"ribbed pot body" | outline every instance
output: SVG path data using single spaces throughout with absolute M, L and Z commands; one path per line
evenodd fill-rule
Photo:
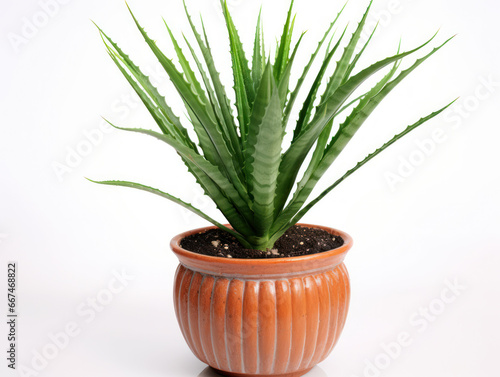
M 200 229 L 180 235 L 172 240 L 172 248 L 181 261 L 176 273 L 174 288 L 174 306 L 181 330 L 191 350 L 200 360 L 227 376 L 301 376 L 330 354 L 340 335 L 346 320 L 350 294 L 349 278 L 343 260 L 352 243 L 352 239 L 345 233 L 329 228 L 319 227 L 343 238 L 345 242 L 343 246 L 331 251 L 303 257 L 254 260 L 230 259 L 204 256 L 181 249 L 179 245 L 181 239 L 190 234 L 206 230 Z M 318 227 L 302 224 L 309 227 Z

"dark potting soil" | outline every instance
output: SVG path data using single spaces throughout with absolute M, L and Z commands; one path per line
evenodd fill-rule
M 181 247 L 187 250 L 201 254 L 220 257 L 247 259 L 254 259 L 277 258 L 301 256 L 319 253 L 331 250 L 339 247 L 344 244 L 344 240 L 339 236 L 335 236 L 321 229 L 304 227 L 296 225 L 289 229 L 275 244 L 272 250 L 263 251 L 244 248 L 235 237 L 220 229 L 212 229 L 205 232 L 198 233 L 188 236 L 181 240 Z

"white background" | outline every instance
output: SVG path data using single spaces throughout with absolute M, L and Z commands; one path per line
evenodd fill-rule
M 156 80 L 178 113 L 183 114 L 177 97 L 136 30 L 122 1 L 68 0 L 44 18 L 40 2 L 1 0 L 0 199 L 0 291 L 6 291 L 6 261 L 18 262 L 19 364 L 33 369 L 37 353 L 49 353 L 52 359 L 33 375 L 56 377 L 213 376 L 190 352 L 177 326 L 172 305 L 172 281 L 177 262 L 167 245 L 173 235 L 207 223 L 160 198 L 129 190 L 93 185 L 83 178 L 128 179 L 157 187 L 191 201 L 215 216 L 214 208 L 200 194 L 173 151 L 154 140 L 137 135 L 100 131 L 101 115 L 123 126 L 156 127 L 107 55 L 91 19 L 107 31 Z M 404 50 L 425 40 L 441 27 L 435 45 L 458 32 L 458 37 L 411 76 L 377 110 L 323 181 L 325 185 L 411 122 L 461 96 L 450 110 L 391 148 L 344 183 L 306 216 L 304 221 L 336 227 L 350 233 L 356 242 L 346 261 L 352 280 L 352 304 L 344 332 L 333 354 L 308 376 L 406 376 L 489 376 L 498 375 L 500 267 L 499 244 L 500 211 L 498 166 L 500 75 L 498 40 L 500 8 L 496 0 L 393 0 L 376 0 L 368 22 L 382 21 L 373 44 L 360 64 L 365 65 L 394 52 L 402 35 Z M 128 1 L 149 32 L 168 52 L 172 51 L 161 19 L 162 15 L 177 34 L 190 32 L 179 1 Z M 323 0 L 296 0 L 297 31 L 309 29 L 297 67 L 305 62 L 325 27 L 341 7 L 341 3 Z M 202 11 L 224 81 L 230 83 L 228 48 L 217 0 L 188 0 L 193 15 Z M 260 2 L 233 0 L 228 1 L 245 44 L 249 45 Z M 287 1 L 264 1 L 264 17 L 268 46 L 281 29 Z M 92 318 L 87 300 L 101 296 L 117 272 L 135 276 Z M 366 1 L 351 0 L 338 28 L 351 21 L 351 31 L 366 6 Z M 54 354 L 53 335 L 62 333 L 68 324 L 76 326 L 78 334 Z M 6 368 L 7 326 L 0 326 L 0 376 L 16 375 Z M 389 355 L 382 345 L 396 342 L 400 333 L 407 333 L 412 343 Z M 448 283 L 462 286 L 451 303 L 443 304 L 440 297 Z M 424 158 L 418 147 L 437 131 L 442 136 Z M 91 134 L 95 143 L 79 160 L 70 156 Z M 433 317 L 423 321 L 418 311 L 429 307 Z M 391 185 L 386 177 L 403 172 L 405 176 Z M 0 313 L 6 313 L 6 293 L 1 293 Z M 53 166 L 67 165 L 68 171 L 56 173 Z M 40 25 L 33 30 L 26 29 L 26 21 Z M 419 166 L 402 168 L 410 159 Z

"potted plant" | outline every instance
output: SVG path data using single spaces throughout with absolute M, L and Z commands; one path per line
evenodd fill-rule
M 341 182 L 395 142 L 444 110 L 448 105 L 414 123 L 356 165 L 314 199 L 308 200 L 315 186 L 380 102 L 407 76 L 449 41 L 444 42 L 403 70 L 399 70 L 402 60 L 428 46 L 435 36 L 416 48 L 396 54 L 357 71 L 357 63 L 371 41 L 373 35 L 357 50 L 371 4 L 342 50 L 347 28 L 338 36 L 330 36 L 342 10 L 327 29 L 291 92 L 290 76 L 304 33 L 293 43 L 294 18 L 290 4 L 282 35 L 271 58 L 266 48 L 259 14 L 250 66 L 226 3 L 221 1 L 228 32 L 234 82 L 235 110 L 219 77 L 205 29 L 196 27 L 186 7 L 186 13 L 197 47 L 184 37 L 193 61 L 188 60 L 171 30 L 167 29 L 176 52 L 180 68 L 165 56 L 130 12 L 142 36 L 167 73 L 186 107 L 188 119 L 197 136 L 196 142 L 149 79 L 120 47 L 99 28 L 109 55 L 139 96 L 158 125 L 160 132 L 144 129 L 119 129 L 152 136 L 174 148 L 187 168 L 230 224 L 224 225 L 186 202 L 160 190 L 136 183 L 121 181 L 101 181 L 100 184 L 129 187 L 153 193 L 177 203 L 212 223 L 214 227 L 192 230 L 175 237 L 170 244 L 180 261 L 174 284 L 175 309 L 182 332 L 190 348 L 197 357 L 226 376 L 301 376 L 329 355 L 337 341 L 345 322 L 349 301 L 349 279 L 343 260 L 352 245 L 351 236 L 338 230 L 315 225 L 297 224 L 308 211 Z M 329 38 L 325 56 L 295 120 L 296 100 L 311 67 Z M 370 90 L 360 93 L 359 87 L 379 72 L 383 74 Z M 328 68 L 337 52 L 339 56 L 332 74 L 322 87 Z M 291 133 L 291 141 L 284 143 L 285 132 Z

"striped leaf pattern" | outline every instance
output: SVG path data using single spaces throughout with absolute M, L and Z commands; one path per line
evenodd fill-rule
M 253 208 L 255 215 L 255 223 L 257 235 L 265 237 L 274 219 L 274 196 L 281 157 L 281 146 L 283 130 L 281 122 L 280 99 L 272 74 L 272 68 L 269 63 L 265 69 L 253 108 L 244 157 L 246 162 L 245 169 L 249 193 L 253 201 Z

